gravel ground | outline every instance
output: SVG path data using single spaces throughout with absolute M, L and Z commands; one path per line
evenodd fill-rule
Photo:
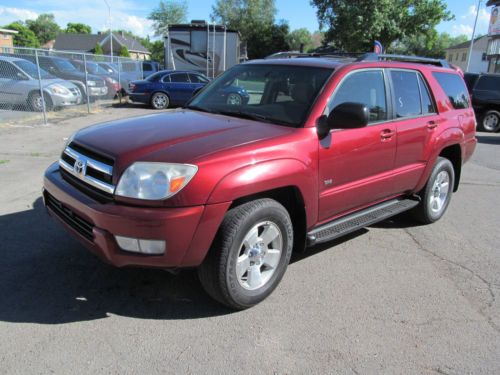
M 346 238 L 295 256 L 280 286 L 264 303 L 246 311 L 234 313 L 211 301 L 204 293 L 193 271 L 185 271 L 176 276 L 158 270 L 116 269 L 102 263 L 68 235 L 46 215 L 40 198 L 43 170 L 57 159 L 66 137 L 83 126 L 112 119 L 153 113 L 145 108 L 112 108 L 103 113 L 32 128 L 0 126 L 0 373 L 11 374 L 46 373 L 70 374 L 89 373 L 247 373 L 434 374 L 500 374 L 500 251 L 499 240 L 500 134 L 478 134 L 479 144 L 473 159 L 465 167 L 461 184 L 444 219 L 430 226 L 418 226 L 403 218 L 387 221 L 360 231 Z

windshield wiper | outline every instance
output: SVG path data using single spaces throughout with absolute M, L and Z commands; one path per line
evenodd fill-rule
M 288 126 L 296 126 L 296 124 L 291 123 L 287 121 L 270 117 L 263 115 L 253 113 L 238 111 L 218 111 L 217 113 L 224 115 L 232 116 L 242 118 L 249 119 L 257 121 L 262 121 L 267 123 L 283 125 Z
M 194 105 L 183 106 L 184 109 L 189 109 L 197 111 L 209 113 L 213 113 L 217 114 L 220 112 L 211 110 L 198 106 Z

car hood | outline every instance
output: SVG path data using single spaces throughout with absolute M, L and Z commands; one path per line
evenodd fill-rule
M 46 88 L 51 85 L 56 84 L 60 85 L 69 89 L 71 88 L 75 88 L 76 87 L 73 83 L 62 79 L 54 78 L 52 79 L 43 79 L 42 82 L 44 88 Z M 38 85 L 38 81 L 34 81 L 37 85 Z
M 136 161 L 146 161 L 184 163 L 193 163 L 208 155 L 246 144 L 291 133 L 294 129 L 292 128 L 225 116 L 188 110 L 176 110 L 176 111 L 115 121 L 89 127 L 78 132 L 74 138 L 74 142 L 91 150 L 115 160 L 115 165 L 119 171 L 124 169 Z

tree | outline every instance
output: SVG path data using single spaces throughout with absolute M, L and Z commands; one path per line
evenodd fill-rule
M 121 46 L 119 54 L 119 56 L 124 57 L 130 57 L 130 55 L 127 47 L 125 46 Z
M 248 55 L 250 59 L 264 57 L 268 52 L 272 53 L 287 49 L 286 41 L 281 40 L 284 31 L 288 32 L 288 26 L 283 22 L 276 25 L 274 24 L 276 9 L 274 0 L 217 0 L 216 4 L 212 7 L 211 19 L 232 29 L 238 30 L 247 44 Z
M 468 41 L 470 39 L 465 35 L 454 37 L 447 33 L 438 34 L 436 31 L 427 35 L 423 35 L 409 36 L 393 44 L 392 51 L 399 54 L 415 55 L 436 58 L 446 58 L 446 49 L 458 44 Z
M 41 44 L 44 44 L 51 40 L 54 40 L 61 31 L 59 25 L 55 22 L 55 18 L 53 14 L 45 13 L 39 15 L 36 20 L 27 20 L 26 23 L 27 27 L 35 34 Z
M 352 52 L 364 52 L 372 50 L 374 40 L 379 40 L 385 47 L 389 47 L 394 42 L 405 37 L 421 35 L 428 35 L 440 21 L 448 21 L 454 18 L 447 9 L 446 3 L 442 0 L 359 0 L 355 1 L 343 0 L 311 0 L 311 4 L 317 7 L 317 14 L 321 26 L 327 26 L 326 41 L 331 43 L 336 49 Z
M 165 0 L 160 0 L 158 7 L 152 11 L 148 17 L 149 20 L 153 21 L 153 28 L 155 31 L 155 36 L 165 36 L 167 33 L 169 24 L 176 24 L 186 22 L 187 16 L 187 1 Z
M 293 31 L 288 34 L 285 39 L 289 46 L 290 50 L 300 51 L 302 46 L 302 51 L 308 51 L 312 47 L 313 43 L 311 33 L 305 28 L 301 28 Z
M 103 55 L 104 53 L 104 52 L 101 45 L 98 43 L 96 43 L 94 50 L 94 54 L 99 55 Z
M 65 33 L 88 34 L 91 34 L 91 26 L 81 23 L 67 23 L 67 26 L 65 30 Z
M 14 38 L 13 40 L 14 46 L 23 47 L 29 47 L 36 48 L 40 47 L 40 43 L 35 34 L 25 25 L 21 21 L 17 21 L 3 27 L 6 29 L 14 30 L 18 31 L 18 34 L 14 34 Z

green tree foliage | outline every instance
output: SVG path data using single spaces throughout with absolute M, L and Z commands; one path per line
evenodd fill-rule
M 288 26 L 285 22 L 275 23 L 276 6 L 274 0 L 217 0 L 216 4 L 212 8 L 211 18 L 215 22 L 225 25 L 229 28 L 237 30 L 241 33 L 243 40 L 247 42 L 248 55 L 251 59 L 256 58 L 260 58 L 272 53 L 290 49 L 285 38 L 289 30 Z
M 98 43 L 96 43 L 94 50 L 94 54 L 99 55 L 103 55 L 104 53 L 104 52 L 100 44 Z
M 428 39 L 434 31 L 434 27 L 442 21 L 447 21 L 454 18 L 447 9 L 445 1 L 441 0 L 359 0 L 355 1 L 347 0 L 311 0 L 311 4 L 317 8 L 317 13 L 320 25 L 328 28 L 325 36 L 327 41 L 337 49 L 352 52 L 365 52 L 373 49 L 373 40 L 379 40 L 386 48 L 394 42 L 407 37 L 425 35 Z
M 176 24 L 186 22 L 187 12 L 187 1 L 164 0 L 160 0 L 158 7 L 152 11 L 148 17 L 148 19 L 153 21 L 153 28 L 155 31 L 155 36 L 162 36 L 166 35 L 168 26 L 170 24 Z
M 21 21 L 17 21 L 10 24 L 3 27 L 3 28 L 18 31 L 18 34 L 14 34 L 14 41 L 13 39 L 14 46 L 23 47 L 31 47 L 36 48 L 40 47 L 40 43 L 35 34 L 25 25 Z
M 303 51 L 307 51 L 312 48 L 313 44 L 312 36 L 310 32 L 305 28 L 301 28 L 293 31 L 288 34 L 285 38 L 289 46 L 290 50 L 294 50 L 296 51 L 300 50 L 301 46 L 303 47 Z
M 127 47 L 126 46 L 122 46 L 120 49 L 119 56 L 124 57 L 130 57 L 130 55 Z
M 87 34 L 91 34 L 91 26 L 81 23 L 67 23 L 67 26 L 65 30 L 66 33 Z
M 455 45 L 468 41 L 470 39 L 465 35 L 454 37 L 447 33 L 443 33 L 439 34 L 435 31 L 427 34 L 413 35 L 405 38 L 393 44 L 392 51 L 399 54 L 403 54 L 423 56 L 435 58 L 446 58 L 446 49 Z
M 59 25 L 55 22 L 55 18 L 53 14 L 45 13 L 39 15 L 36 20 L 27 20 L 26 23 L 27 27 L 34 33 L 41 44 L 43 44 L 51 40 L 54 40 L 61 31 Z

